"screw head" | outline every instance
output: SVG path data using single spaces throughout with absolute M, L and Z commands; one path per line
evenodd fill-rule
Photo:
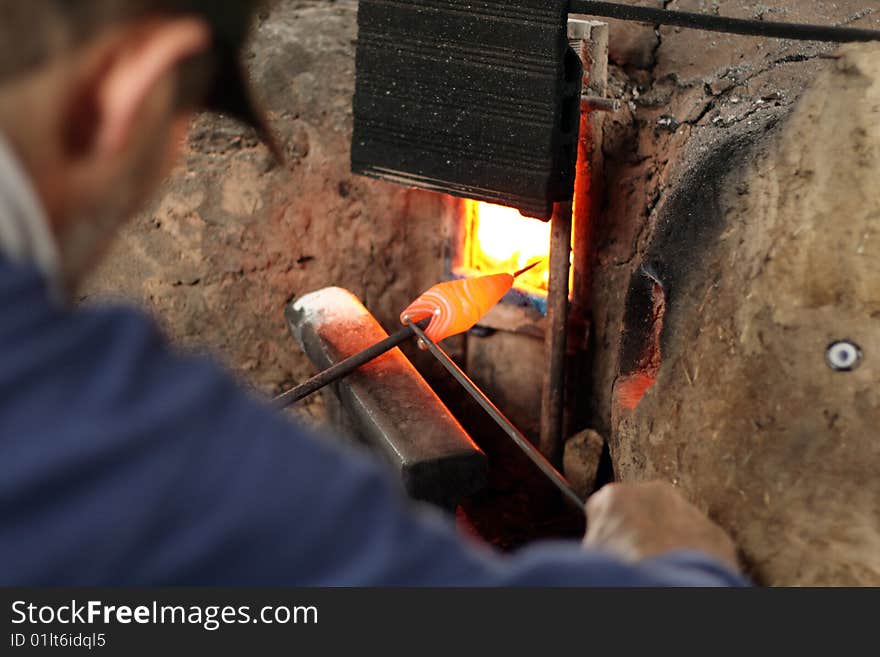
M 826 349 L 826 361 L 831 369 L 838 372 L 846 372 L 853 371 L 859 364 L 862 358 L 862 352 L 858 345 L 848 340 L 841 340 L 833 343 Z

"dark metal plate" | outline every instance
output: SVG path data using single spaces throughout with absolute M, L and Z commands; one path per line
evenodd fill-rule
M 582 74 L 580 60 L 569 47 L 566 32 L 568 0 L 361 0 L 359 7 L 359 31 L 351 161 L 353 172 L 402 184 L 515 207 L 527 215 L 549 220 L 554 202 L 572 197 Z

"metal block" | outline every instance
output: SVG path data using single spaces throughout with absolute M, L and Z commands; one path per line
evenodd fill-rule
M 566 24 L 568 0 L 361 0 L 359 4 L 359 29 L 351 163 L 353 172 L 421 188 L 514 207 L 529 216 L 550 220 L 553 202 L 571 199 L 574 184 L 582 74 L 581 61 L 568 45 Z
M 487 464 L 485 456 L 401 351 L 395 348 L 333 386 L 332 391 L 344 407 L 359 437 L 383 456 L 399 473 L 405 488 L 412 497 L 453 509 L 462 497 L 475 493 L 487 484 Z M 291 331 L 307 355 L 318 368 L 323 369 L 389 336 L 353 293 L 340 288 L 327 288 L 303 297 L 288 307 L 286 314 Z

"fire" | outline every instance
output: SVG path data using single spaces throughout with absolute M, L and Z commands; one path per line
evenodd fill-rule
M 514 272 L 539 260 L 543 261 L 516 280 L 515 287 L 531 294 L 547 295 L 549 279 L 550 223 L 525 217 L 514 209 L 468 199 L 465 203 L 466 232 L 461 267 L 469 274 L 478 273 Z

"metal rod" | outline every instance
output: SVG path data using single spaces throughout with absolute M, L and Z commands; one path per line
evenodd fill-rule
M 758 20 L 740 19 L 708 14 L 684 12 L 650 7 L 628 5 L 617 2 L 604 2 L 588 0 L 572 0 L 570 4 L 570 13 L 604 17 L 660 25 L 668 25 L 707 31 L 712 31 L 751 36 L 838 43 L 853 42 L 867 42 L 880 40 L 880 31 L 867 29 L 807 24 L 786 23 Z
M 564 401 L 569 300 L 569 276 L 571 264 L 572 200 L 557 203 L 552 220 L 548 293 L 547 302 L 548 325 L 545 340 L 548 366 L 543 383 L 539 447 L 541 451 L 553 464 L 561 462 L 564 409 Z
M 571 314 L 577 320 L 585 320 L 591 305 L 592 285 L 592 262 L 595 226 L 601 205 L 601 152 L 603 116 L 590 113 L 597 109 L 584 102 L 581 113 L 574 197 L 572 279 L 572 303 Z M 584 72 L 584 94 L 594 94 L 593 98 L 604 97 L 607 90 L 608 52 L 608 24 L 569 18 L 569 32 L 571 44 L 582 61 Z
M 409 326 L 431 353 L 507 434 L 541 471 L 563 494 L 565 499 L 583 512 L 584 508 L 584 502 L 565 478 L 528 440 L 504 415 L 485 394 L 480 390 L 451 358 L 417 326 L 410 323 Z
M 415 335 L 411 323 L 396 333 L 356 354 L 339 362 L 299 385 L 273 399 L 271 406 L 277 409 L 283 409 L 297 402 L 319 390 L 349 375 L 362 366 L 391 350 Z M 419 323 L 426 326 L 431 318 L 427 318 Z
M 543 259 L 540 259 L 535 262 L 521 269 L 513 274 L 513 278 L 517 278 L 527 272 L 534 268 L 543 262 Z
M 588 352 L 591 331 L 595 238 L 602 207 L 603 174 L 602 149 L 604 116 L 587 103 L 582 103 L 574 197 L 571 307 L 569 312 L 568 361 L 569 374 L 566 382 L 564 426 L 568 435 L 586 427 L 589 404 L 579 402 L 587 397 L 592 386 Z M 609 31 L 607 23 L 570 18 L 568 25 L 570 44 L 582 61 L 584 73 L 583 92 L 596 98 L 604 98 L 607 92 Z
M 618 112 L 622 106 L 621 100 L 589 95 L 581 95 L 582 108 L 587 112 L 595 111 L 604 112 Z

